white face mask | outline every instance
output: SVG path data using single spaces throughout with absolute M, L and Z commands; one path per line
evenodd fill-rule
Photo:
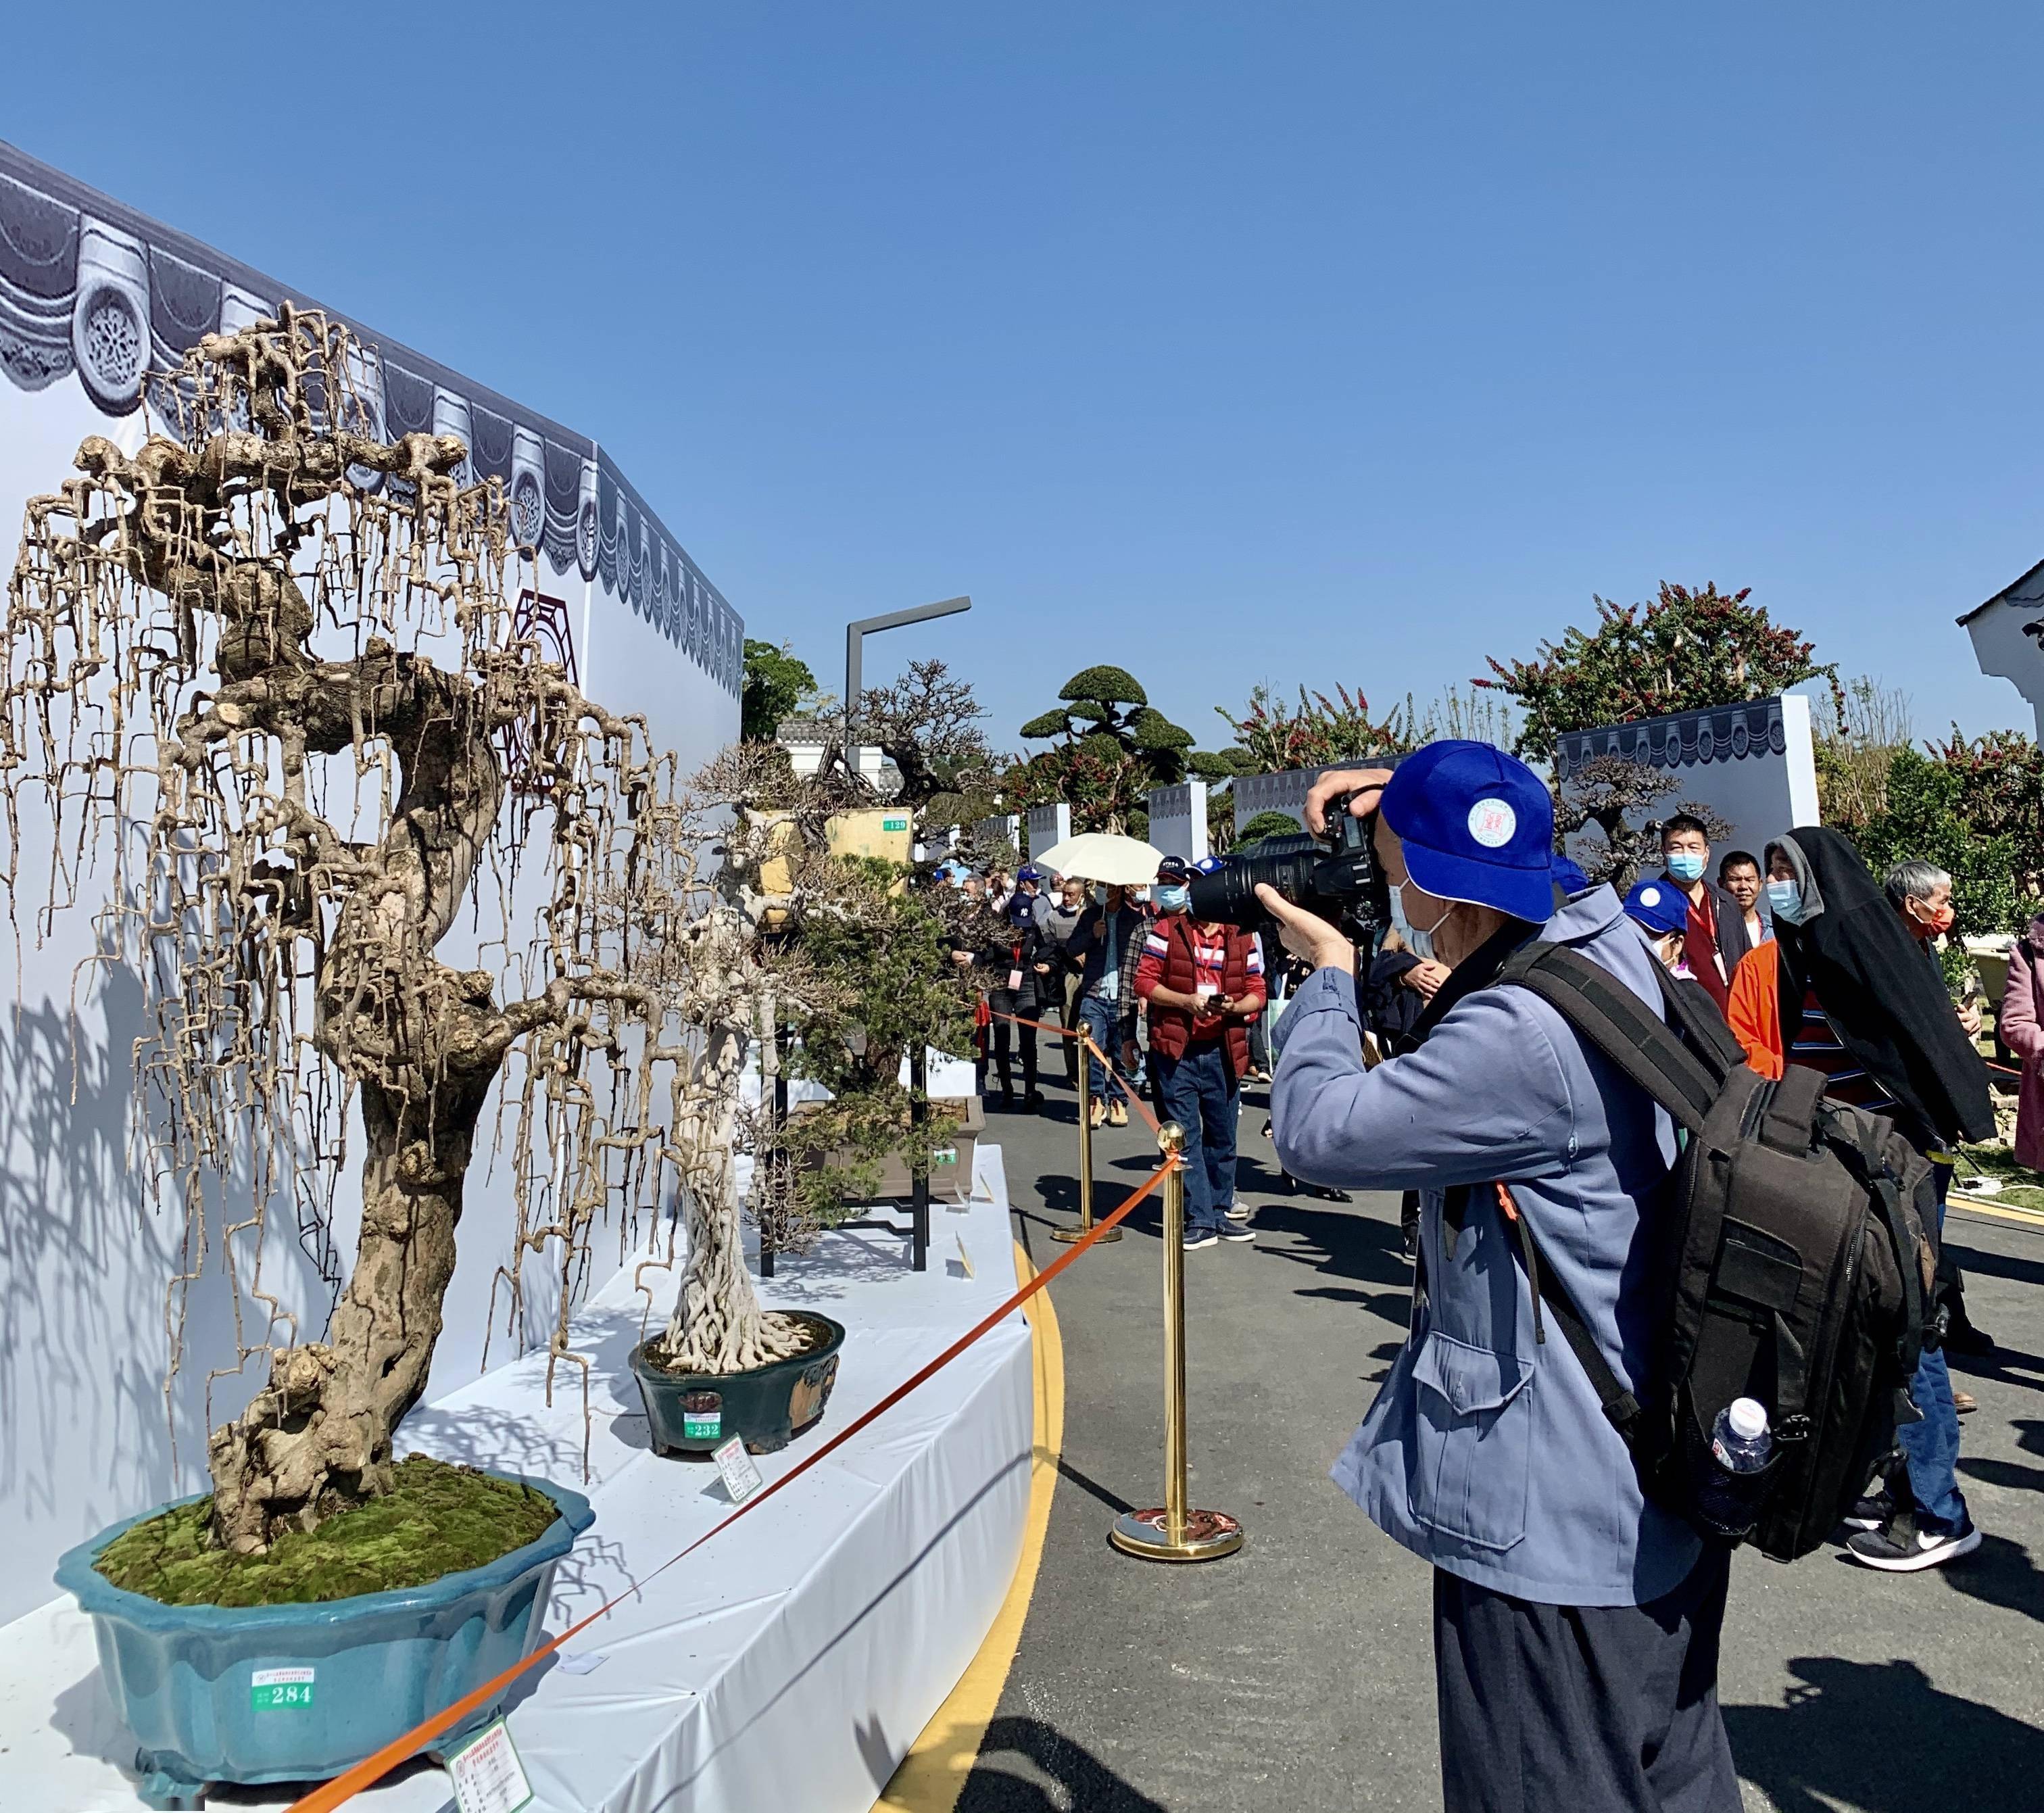
M 1403 900 L 1402 884 L 1393 883 L 1389 888 L 1389 902 L 1393 927 L 1408 951 L 1420 961 L 1435 960 L 1434 937 L 1458 903 L 1448 902 L 1432 927 L 1423 930 L 1412 924 L 1407 916 Z

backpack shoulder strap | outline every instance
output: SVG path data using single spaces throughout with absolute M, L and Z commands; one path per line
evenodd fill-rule
M 1551 1005 L 1571 1027 L 1692 1134 L 1698 1133 L 1731 1067 L 1715 1041 L 1704 1052 L 1694 1049 L 1627 985 L 1598 964 L 1558 944 L 1535 942 L 1515 954 L 1505 964 L 1500 981 L 1527 988 Z M 1700 1015 L 1656 962 L 1664 1003 L 1685 1032 Z
M 1603 1413 L 1629 1447 L 1632 1447 L 1642 1408 L 1634 1394 L 1622 1384 L 1606 1359 L 1570 1294 L 1550 1268 L 1541 1262 L 1539 1246 L 1508 1186 L 1501 1182 L 1493 1185 L 1498 1206 L 1515 1236 L 1519 1259 L 1527 1274 L 1533 1303 L 1536 1341 L 1544 1345 L 1545 1335 L 1540 1319 L 1543 1304 L 1596 1392 Z

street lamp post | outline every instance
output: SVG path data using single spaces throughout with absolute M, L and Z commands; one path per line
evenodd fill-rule
M 962 613 L 971 609 L 970 596 L 961 597 L 849 623 L 846 632 L 846 686 L 844 699 L 846 758 L 853 774 L 859 774 L 859 757 L 854 729 L 855 717 L 863 688 L 863 640 L 866 635 Z

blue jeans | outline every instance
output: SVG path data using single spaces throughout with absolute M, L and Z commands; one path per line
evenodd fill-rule
M 1955 1465 L 1960 1447 L 1960 1429 L 1945 1354 L 1940 1350 L 1924 1351 L 1911 1382 L 1910 1394 L 1923 1418 L 1899 1430 L 1896 1437 L 1904 1454 L 1919 1528 L 1933 1534 L 1954 1534 L 1965 1527 L 1968 1511 L 1955 1478 Z M 1934 1165 L 1942 1235 L 1946 1197 L 1952 1169 L 1950 1165 Z
M 1098 1051 L 1116 1056 L 1116 1031 L 1120 1016 L 1119 1004 L 1087 994 L 1079 1002 L 1080 1019 Z M 1093 1099 L 1124 1103 L 1128 1100 L 1126 1089 L 1111 1070 L 1105 1070 L 1098 1056 L 1089 1052 L 1089 1087 Z
M 1182 1128 L 1185 1135 L 1183 1153 L 1186 1224 L 1190 1228 L 1222 1231 L 1225 1212 L 1234 1200 L 1239 1095 L 1232 1064 L 1224 1039 L 1191 1044 L 1183 1056 L 1174 1059 L 1152 1049 L 1151 1058 L 1158 1075 L 1159 1101 L 1167 1116 Z

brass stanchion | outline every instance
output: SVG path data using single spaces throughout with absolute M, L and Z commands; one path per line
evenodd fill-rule
M 1227 1514 L 1188 1508 L 1183 1274 L 1184 1193 L 1181 1168 L 1174 1165 L 1163 1185 L 1166 1457 L 1166 1504 L 1158 1508 L 1127 1511 L 1118 1517 L 1109 1534 L 1113 1545 L 1129 1555 L 1156 1561 L 1194 1561 L 1220 1558 L 1241 1548 L 1245 1537 L 1239 1521 Z M 1169 1159 L 1181 1154 L 1185 1133 L 1175 1122 L 1166 1122 L 1158 1132 L 1159 1146 Z
M 1079 1223 L 1074 1227 L 1053 1227 L 1050 1231 L 1051 1239 L 1062 1243 L 1075 1243 L 1091 1232 L 1093 1227 L 1091 1101 L 1089 1074 L 1092 1049 L 1089 1039 L 1081 1035 L 1078 1080 Z M 1116 1226 L 1101 1236 L 1101 1244 L 1120 1240 L 1122 1229 Z

